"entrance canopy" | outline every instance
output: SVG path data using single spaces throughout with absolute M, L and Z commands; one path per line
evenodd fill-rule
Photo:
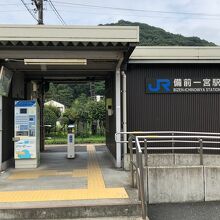
M 41 130 L 41 146 L 43 146 L 43 112 L 42 108 L 43 104 L 43 82 L 67 83 L 98 80 L 104 80 L 107 82 L 108 92 L 107 96 L 112 99 L 111 105 L 107 108 L 112 108 L 114 113 L 108 119 L 108 141 L 116 160 L 116 166 L 121 167 L 121 148 L 120 144 L 115 144 L 114 137 L 114 133 L 121 131 L 121 72 L 123 65 L 127 63 L 130 56 L 139 40 L 139 31 L 138 27 L 96 26 L 53 26 L 41 25 L 43 26 L 29 25 L 22 26 L 14 25 L 0 25 L 0 65 L 5 67 L 13 72 L 12 84 L 11 91 L 8 97 L 4 97 L 0 96 L 0 118 L 4 118 L 0 123 L 0 170 L 7 166 L 8 162 L 13 156 L 13 145 L 12 141 L 13 133 L 13 101 L 21 99 L 31 99 L 37 94 L 40 100 L 41 112 L 40 122 Z
M 0 25 L 0 58 L 1 64 L 17 72 L 23 72 L 26 79 L 34 80 L 43 79 L 50 81 L 61 81 L 68 82 L 72 80 L 80 80 L 103 79 L 109 73 L 115 70 L 119 61 L 122 63 L 127 61 L 139 40 L 139 31 L 138 27 L 98 26 L 39 26 L 32 26 L 28 25 L 22 26 L 10 26 Z M 24 59 L 30 59 L 25 64 Z M 40 59 L 39 62 L 32 59 Z

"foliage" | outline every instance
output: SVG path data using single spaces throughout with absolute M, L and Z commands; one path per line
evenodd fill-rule
M 87 105 L 88 111 L 88 116 L 90 117 L 88 117 L 90 121 L 97 120 L 104 121 L 105 119 L 105 102 L 102 100 L 98 102 L 93 100 L 90 100 L 88 103 L 88 107 Z
M 95 135 L 91 136 L 84 138 L 80 136 L 76 136 L 76 140 L 75 142 L 76 144 L 93 143 L 105 143 L 105 136 L 98 135 Z M 59 134 L 53 134 L 52 132 L 51 138 L 45 140 L 45 144 L 67 144 L 67 134 L 65 133 L 61 134 L 57 133 Z
M 72 108 L 69 108 L 65 110 L 65 114 L 64 112 L 62 119 L 61 117 L 61 121 L 62 123 L 67 125 L 68 124 L 76 123 L 74 122 L 76 121 L 78 117 L 78 113 L 77 113 L 76 109 Z
M 49 106 L 45 106 L 44 111 L 44 124 L 47 125 L 52 125 L 50 126 L 54 127 L 56 126 L 56 122 L 58 118 L 56 114 Z
M 64 114 L 60 119 L 60 123 L 63 129 L 64 127 L 65 129 L 66 124 L 67 125 L 69 121 L 68 115 L 66 114 Z
M 100 82 L 96 82 L 94 83 L 95 89 L 95 94 L 99 95 L 103 95 L 104 97 L 105 93 L 105 82 L 103 81 L 98 81 Z
M 51 105 L 48 105 L 44 106 L 44 125 L 46 125 L 45 128 L 46 134 L 50 133 L 51 131 L 51 130 L 55 129 L 56 131 L 56 123 L 59 119 L 61 117 L 61 113 L 59 109 L 58 108 Z M 52 127 L 49 127 L 50 126 Z
M 148 24 L 136 22 L 132 22 L 121 20 L 120 19 L 117 23 L 105 24 L 106 25 L 110 25 L 115 26 L 113 25 L 126 26 L 139 26 L 140 30 L 140 44 L 138 45 L 147 46 L 216 46 L 214 43 L 203 40 L 197 37 L 186 37 L 182 35 L 178 34 L 173 34 L 166 31 L 160 28 L 148 25 Z
M 69 124 L 74 123 L 76 126 L 76 130 L 77 134 L 86 137 L 90 135 L 91 133 L 96 135 L 98 127 L 101 134 L 105 133 L 104 132 L 105 110 L 105 102 L 102 100 L 98 102 L 89 97 L 88 98 L 85 94 L 81 94 L 78 98 L 74 100 L 71 107 L 67 109 L 63 115 L 60 120 L 63 127 Z
M 71 107 L 71 101 L 74 100 L 83 94 L 87 97 L 91 95 L 90 86 L 90 84 L 89 83 L 77 84 L 56 84 L 50 83 L 50 87 L 48 92 L 45 95 L 45 99 L 48 100 L 53 100 L 59 102 L 63 104 L 67 107 Z M 94 89 L 95 94 L 100 95 L 104 95 L 105 93 L 105 82 L 103 81 L 99 81 L 101 82 L 94 82 Z
M 49 90 L 45 95 L 45 100 L 53 100 L 61 103 L 68 107 L 69 103 L 69 100 L 71 100 L 75 97 L 73 97 L 73 93 L 71 89 L 68 85 L 61 84 L 57 85 L 52 83 L 50 83 L 50 87 Z
M 89 118 L 88 99 L 89 100 L 85 94 L 80 95 L 77 99 L 75 99 L 72 105 L 71 110 L 76 112 L 76 120 L 77 122 L 81 122 L 86 123 Z
M 61 111 L 56 107 L 51 105 L 47 105 L 46 108 L 49 109 L 54 112 L 58 120 L 59 117 L 60 119 L 61 113 Z

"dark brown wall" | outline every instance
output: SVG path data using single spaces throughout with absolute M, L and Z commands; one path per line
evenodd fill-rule
M 216 94 L 212 93 L 206 94 L 148 94 L 145 93 L 145 85 L 147 77 L 161 77 L 164 75 L 172 77 L 184 77 L 189 78 L 193 76 L 196 77 L 206 76 L 220 78 L 220 65 L 203 65 L 171 64 L 152 65 L 146 64 L 129 64 L 127 75 L 127 103 L 128 125 L 128 131 L 143 130 L 147 131 L 154 130 L 169 130 L 192 131 L 197 131 L 220 132 L 220 93 Z
M 3 97 L 3 103 L 2 101 L 3 106 L 2 117 L 2 162 L 6 161 L 10 159 L 14 156 L 14 141 L 13 143 L 12 138 L 14 135 L 14 101 L 11 97 L 11 92 L 8 97 Z
M 106 99 L 108 98 L 112 98 L 113 102 L 113 108 L 114 112 L 112 116 L 108 116 L 106 111 L 106 144 L 108 148 L 114 157 L 116 157 L 116 153 L 115 136 L 116 127 L 115 108 L 115 74 L 113 73 L 106 81 L 105 85 L 106 91 Z
M 3 153 L 2 162 L 6 161 L 14 157 L 14 141 L 13 143 L 12 139 L 14 136 L 14 103 L 15 99 L 23 99 L 24 97 L 24 77 L 22 73 L 18 72 L 15 72 L 13 76 L 8 97 L 3 97 L 2 103 L 3 107 L 2 116 L 2 142 L 3 150 L 2 148 Z

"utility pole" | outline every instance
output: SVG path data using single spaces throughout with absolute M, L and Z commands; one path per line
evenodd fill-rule
M 38 13 L 38 25 L 43 25 L 43 1 L 45 0 L 33 0 L 37 9 Z

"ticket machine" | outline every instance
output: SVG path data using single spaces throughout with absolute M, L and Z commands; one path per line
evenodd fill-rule
M 40 137 L 39 108 L 38 104 L 36 100 L 22 100 L 18 101 L 15 101 L 15 120 L 14 143 L 14 152 L 15 164 L 15 168 L 34 168 L 38 167 L 40 160 Z

